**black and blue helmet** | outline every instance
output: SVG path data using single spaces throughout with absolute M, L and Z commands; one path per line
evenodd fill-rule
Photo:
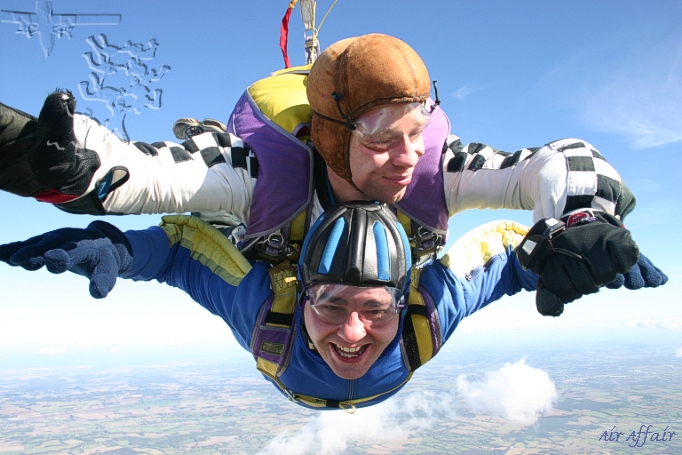
M 409 241 L 402 227 L 395 216 L 385 204 L 363 201 L 354 201 L 341 204 L 328 209 L 313 226 L 308 234 L 300 256 L 299 271 L 303 286 L 307 289 L 316 284 L 342 284 L 354 286 L 385 286 L 400 289 L 406 294 L 409 288 L 409 280 L 411 265 L 411 257 Z

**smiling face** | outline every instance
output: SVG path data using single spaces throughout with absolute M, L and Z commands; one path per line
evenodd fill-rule
M 364 288 L 346 287 L 328 298 L 323 295 L 319 300 L 325 301 L 314 305 L 325 305 L 324 309 L 314 309 L 309 301 L 304 308 L 304 315 L 307 332 L 319 354 L 337 376 L 350 380 L 362 377 L 370 368 L 396 336 L 400 319 L 394 311 L 381 322 L 377 322 L 376 311 L 383 311 L 393 298 L 384 288 Z M 339 313 L 345 315 L 339 318 Z
M 349 160 L 353 182 L 358 188 L 353 188 L 349 183 L 339 178 L 330 178 L 335 193 L 341 201 L 357 199 L 373 200 L 390 204 L 399 201 L 404 195 L 407 187 L 412 180 L 412 173 L 420 158 L 425 152 L 423 131 L 430 119 L 419 102 L 406 105 L 379 106 L 370 110 L 356 120 L 358 127 L 351 136 L 349 148 Z

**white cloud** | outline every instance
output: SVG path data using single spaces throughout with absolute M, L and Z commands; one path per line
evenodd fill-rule
M 439 417 L 451 415 L 450 396 L 437 395 L 429 392 L 419 392 L 400 397 L 395 397 L 375 406 L 359 409 L 352 415 L 344 411 L 326 411 L 314 417 L 297 432 L 285 431 L 277 435 L 258 455 L 303 455 L 307 454 L 332 455 L 343 453 L 350 442 L 376 441 L 383 442 L 407 438 L 411 433 L 434 423 Z
M 473 411 L 490 414 L 504 418 L 514 423 L 529 425 L 535 423 L 542 414 L 550 410 L 557 397 L 557 393 L 554 383 L 545 371 L 525 365 L 525 358 L 515 363 L 506 363 L 499 371 L 486 372 L 484 381 L 468 381 L 465 376 L 460 376 L 457 381 L 457 387 L 459 392 L 465 399 Z
M 624 135 L 632 140 L 636 147 L 645 148 L 682 141 L 682 63 L 682 41 L 671 43 L 663 43 L 655 49 L 649 49 L 626 59 L 627 64 L 611 76 L 610 80 L 594 91 L 589 91 L 584 114 L 585 119 L 599 129 Z
M 676 356 L 681 357 L 682 357 L 682 346 L 681 348 L 677 348 L 676 351 Z
M 452 93 L 452 96 L 457 99 L 463 99 L 474 91 L 479 90 L 475 87 L 471 86 L 462 86 Z
M 628 322 L 626 326 L 633 327 L 654 328 L 658 328 L 674 330 L 682 328 L 682 317 L 671 317 L 666 319 L 656 320 L 647 318 L 643 319 L 634 319 Z

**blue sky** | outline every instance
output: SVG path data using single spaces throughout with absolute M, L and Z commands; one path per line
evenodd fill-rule
M 506 330 L 524 330 L 524 336 L 541 338 L 544 329 L 611 328 L 634 334 L 643 326 L 680 334 L 681 248 L 672 229 L 681 222 L 677 197 L 682 190 L 682 32 L 679 27 L 682 5 L 679 1 L 570 1 L 365 1 L 340 0 L 322 27 L 320 38 L 323 47 L 343 38 L 377 31 L 402 38 L 422 55 L 433 79 L 437 79 L 443 106 L 452 121 L 452 132 L 467 142 L 483 142 L 503 151 L 536 146 L 564 137 L 577 137 L 592 143 L 614 165 L 638 197 L 638 208 L 626 221 L 642 251 L 671 277 L 667 287 L 642 291 L 605 291 L 570 305 L 563 317 L 553 320 L 537 316 L 530 293 L 500 301 L 464 322 L 457 337 L 474 332 L 498 336 Z M 132 139 L 150 142 L 172 138 L 171 125 L 177 118 L 190 116 L 226 120 L 235 102 L 249 84 L 284 66 L 278 45 L 280 21 L 289 1 L 202 3 L 166 2 L 52 1 L 54 13 L 122 14 L 120 25 L 75 27 L 72 39 L 59 39 L 48 59 L 44 56 L 36 36 L 26 39 L 13 24 L 0 24 L 1 102 L 37 115 L 47 94 L 61 86 L 78 94 L 78 83 L 87 80 L 90 70 L 82 54 L 92 50 L 85 39 L 103 32 L 112 44 L 159 42 L 156 57 L 147 63 L 151 69 L 168 65 L 171 69 L 151 87 L 163 89 L 161 108 L 127 116 L 126 127 Z M 4 266 L 0 266 L 0 345 L 33 344 L 45 354 L 59 354 L 98 342 L 114 353 L 119 345 L 231 343 L 228 328 L 180 292 L 154 283 L 119 283 L 109 298 L 98 302 L 89 297 L 86 280 L 75 276 L 53 276 L 44 271 L 30 273 Z M 1 244 L 65 226 L 86 226 L 93 218 L 65 214 L 45 204 L 0 193 L 4 224 L 0 232 Z M 460 214 L 451 220 L 452 240 L 485 221 L 508 217 L 529 225 L 530 213 L 487 210 Z M 302 27 L 297 9 L 292 16 L 289 51 L 293 65 L 303 64 Z M 125 230 L 158 224 L 159 216 L 130 216 L 108 219 Z M 1 10 L 35 11 L 33 0 L 2 0 Z M 103 113 L 102 104 L 79 99 L 78 109 Z M 318 7 L 321 16 L 332 1 L 320 1 Z

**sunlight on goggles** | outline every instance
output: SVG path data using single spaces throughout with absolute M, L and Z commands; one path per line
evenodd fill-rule
M 359 319 L 366 324 L 376 327 L 381 327 L 391 321 L 405 306 L 405 297 L 402 291 L 398 289 L 384 286 L 366 287 L 332 284 L 322 284 L 313 286 L 305 291 L 312 309 L 321 321 L 330 325 L 342 325 L 353 312 L 357 313 Z
M 354 123 L 356 127 L 351 133 L 363 146 L 369 149 L 381 152 L 387 151 L 402 143 L 406 135 L 413 144 L 422 137 L 423 131 L 432 120 L 432 116 L 422 103 L 414 102 L 415 103 L 382 106 L 361 115 Z

